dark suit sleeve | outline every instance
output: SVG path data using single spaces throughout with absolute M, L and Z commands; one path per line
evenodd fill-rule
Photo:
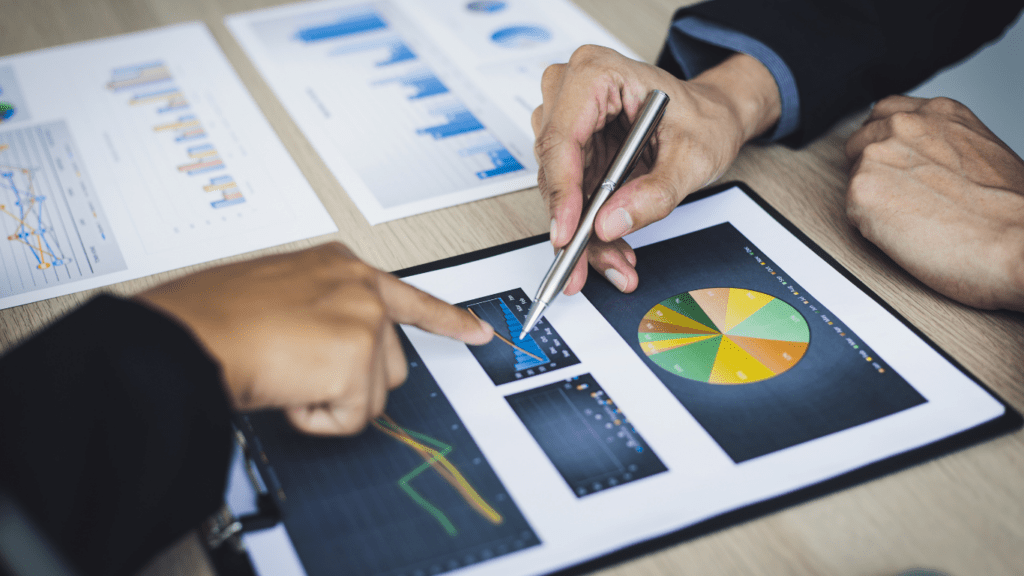
M 221 503 L 231 449 L 230 408 L 222 388 L 219 369 L 184 329 L 164 316 L 135 303 L 103 295 L 33 337 L 0 360 L 0 481 L 76 568 L 84 574 L 110 576 L 134 573 L 152 556 L 199 523 Z
M 818 136 L 842 116 L 889 95 L 906 92 L 942 68 L 958 61 L 1000 35 L 1024 6 L 1019 0 L 712 0 L 677 11 L 674 21 L 693 16 L 729 28 L 762 42 L 780 56 L 789 68 L 796 82 L 800 105 L 800 123 L 798 129 L 781 141 L 791 145 L 803 145 Z M 666 48 L 659 59 L 659 65 L 678 75 L 681 71 Z

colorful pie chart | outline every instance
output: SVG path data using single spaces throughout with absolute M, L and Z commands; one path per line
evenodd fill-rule
M 638 339 L 643 352 L 661 368 L 680 377 L 711 384 L 747 384 L 766 380 L 783 373 L 797 364 L 808 348 L 810 337 L 808 324 L 800 312 L 782 300 L 760 292 L 739 288 L 710 288 L 690 291 L 668 298 L 649 310 L 638 327 Z
M 7 102 L 0 101 L 0 122 L 7 120 L 14 115 L 15 111 L 14 105 Z

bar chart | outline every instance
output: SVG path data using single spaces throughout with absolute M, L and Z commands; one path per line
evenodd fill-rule
M 525 187 L 535 183 L 535 161 L 532 155 L 532 134 L 524 133 L 483 95 L 418 22 L 389 0 L 365 3 L 343 3 L 334 8 L 281 9 L 281 16 L 233 20 L 228 22 L 305 133 L 324 156 L 349 195 L 372 223 Z
M 645 442 L 615 403 L 589 373 L 580 376 L 508 396 L 507 401 L 578 498 L 627 484 L 666 471 L 666 467 Z

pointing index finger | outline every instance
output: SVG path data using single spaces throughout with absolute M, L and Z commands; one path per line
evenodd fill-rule
M 493 335 L 493 328 L 485 322 L 476 318 L 466 310 L 455 307 L 384 272 L 380 272 L 378 281 L 380 292 L 392 321 L 415 326 L 429 332 L 449 337 L 473 345 L 481 345 L 490 341 Z

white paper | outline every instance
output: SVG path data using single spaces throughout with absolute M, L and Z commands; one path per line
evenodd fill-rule
M 530 116 L 541 101 L 540 78 L 547 65 L 565 61 L 581 44 L 602 44 L 628 55 L 633 53 L 566 0 L 513 0 L 505 2 L 467 2 L 460 0 L 332 0 L 290 5 L 231 16 L 224 20 L 288 111 L 370 223 L 374 224 L 534 186 L 537 173 Z
M 200 22 L 0 58 L 0 101 L 14 109 L 0 125 L 0 308 L 15 306 L 335 231 L 335 225 L 238 78 L 206 27 Z
M 580 362 L 528 374 L 497 386 L 466 345 L 412 328 L 404 330 L 540 542 L 484 561 L 458 563 L 457 574 L 539 574 L 561 569 L 770 498 L 776 497 L 934 442 L 1000 416 L 1005 410 L 1001 404 L 784 228 L 739 189 L 732 189 L 678 208 L 671 216 L 626 238 L 635 249 L 728 222 L 749 241 L 752 274 L 761 274 L 794 293 L 790 301 L 812 329 L 811 346 L 842 345 L 835 362 L 864 367 L 864 383 L 876 372 L 902 378 L 922 398 L 914 405 L 738 462 L 654 372 L 585 296 L 560 297 L 545 317 Z M 588 373 L 594 379 L 668 470 L 576 493 L 511 405 L 508 398 Z M 451 302 L 460 303 L 521 287 L 530 294 L 550 265 L 551 247 L 543 243 L 500 255 L 407 278 L 410 283 Z M 284 530 L 260 539 L 260 558 L 279 548 L 297 560 Z M 260 575 L 306 573 L 300 564 L 271 567 L 256 560 Z M 758 382 L 721 389 L 755 390 Z M 832 406 L 836 418 L 844 417 L 847 408 Z M 579 440 L 581 452 L 589 445 Z

